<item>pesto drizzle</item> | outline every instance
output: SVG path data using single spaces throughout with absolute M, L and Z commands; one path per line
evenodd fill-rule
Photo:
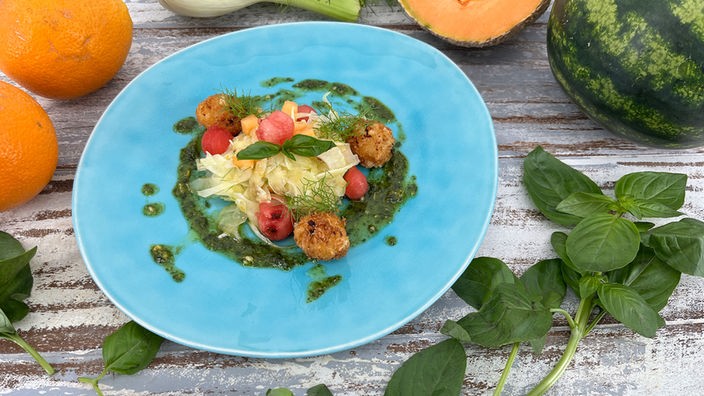
M 159 190 L 158 186 L 152 183 L 146 183 L 142 186 L 141 191 L 144 196 L 152 196 L 156 194 Z
M 259 241 L 245 237 L 238 240 L 230 238 L 220 238 L 221 232 L 217 227 L 217 222 L 212 216 L 207 214 L 205 200 L 197 195 L 190 187 L 190 183 L 197 173 L 195 160 L 200 157 L 200 143 L 201 134 L 197 134 L 181 151 L 176 184 L 172 190 L 190 227 L 196 234 L 205 247 L 223 254 L 246 266 L 255 267 L 269 267 L 288 271 L 294 267 L 309 261 L 305 254 L 296 249 L 276 248 Z
M 145 216 L 150 217 L 154 217 L 159 215 L 163 213 L 165 207 L 163 203 L 157 202 L 153 203 L 151 203 L 145 204 L 142 211 Z
M 306 302 L 309 303 L 318 299 L 327 291 L 331 288 L 340 283 L 342 279 L 342 275 L 336 275 L 328 276 L 324 266 L 320 264 L 316 264 L 311 269 L 307 271 L 307 275 L 313 279 L 308 285 Z
M 160 265 L 167 271 L 174 281 L 179 282 L 183 281 L 185 277 L 185 273 L 175 266 L 175 254 L 173 249 L 171 246 L 159 244 L 155 244 L 150 247 L 150 253 L 154 262 Z
M 191 134 L 200 132 L 206 129 L 198 123 L 195 117 L 187 117 L 180 120 L 173 125 L 173 131 L 180 134 Z
M 347 229 L 351 245 L 356 246 L 371 238 L 392 221 L 394 216 L 407 200 L 416 195 L 417 187 L 414 176 L 407 180 L 409 163 L 404 154 L 396 147 L 392 158 L 381 168 L 372 169 L 368 176 L 369 189 L 363 201 L 351 201 L 343 210 L 341 215 L 347 219 Z
M 190 133 L 195 136 L 181 149 L 177 171 L 177 180 L 172 191 L 191 230 L 206 248 L 224 255 L 247 267 L 273 268 L 288 271 L 311 260 L 297 247 L 273 247 L 247 235 L 246 229 L 240 231 L 241 239 L 222 238 L 214 215 L 209 212 L 209 201 L 201 197 L 190 188 L 191 182 L 199 176 L 196 167 L 196 159 L 201 157 L 200 141 L 204 132 L 193 117 L 187 117 L 174 124 L 174 130 L 178 133 Z M 407 200 L 415 196 L 417 189 L 414 177 L 408 177 L 409 167 L 408 160 L 401 151 L 399 138 L 391 160 L 381 168 L 370 169 L 368 180 L 370 188 L 363 201 L 350 201 L 342 210 L 342 216 L 346 218 L 348 233 L 352 246 L 359 245 L 373 236 L 391 222 L 394 216 Z M 346 98 L 346 103 L 372 118 L 388 123 L 396 123 L 400 135 L 403 132 L 392 111 L 377 99 L 360 95 L 357 91 L 345 84 L 312 79 L 306 79 L 291 85 L 293 89 L 282 88 L 274 93 L 257 97 L 263 102 L 272 103 L 272 107 L 282 104 L 286 100 L 295 100 L 308 91 L 330 92 L 338 97 Z M 342 280 L 341 275 L 325 276 L 312 278 L 307 294 L 307 302 L 314 301 Z M 277 77 L 262 82 L 263 87 L 293 83 L 293 78 Z M 155 261 L 163 265 L 165 258 L 152 254 Z M 395 243 L 395 237 L 394 242 L 386 241 L 392 247 Z M 358 101 L 353 100 L 351 96 L 358 96 Z

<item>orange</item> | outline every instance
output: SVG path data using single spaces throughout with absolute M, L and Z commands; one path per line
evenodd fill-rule
M 57 99 L 70 99 L 85 95 L 102 87 L 114 77 L 124 64 L 132 42 L 132 21 L 125 3 L 121 0 L 0 0 L 0 70 L 23 87 L 41 96 Z
M 54 127 L 48 115 L 38 102 L 28 94 L 20 89 L 0 80 L 0 211 L 6 210 L 22 204 L 32 199 L 46 186 L 51 179 L 56 168 L 58 159 L 58 145 Z

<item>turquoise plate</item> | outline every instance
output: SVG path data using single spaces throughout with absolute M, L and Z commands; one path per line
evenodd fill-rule
M 96 125 L 80 161 L 73 190 L 73 220 L 79 247 L 90 274 L 109 299 L 130 318 L 166 339 L 198 349 L 242 356 L 280 358 L 319 355 L 353 348 L 389 334 L 422 313 L 448 290 L 475 254 L 485 234 L 493 210 L 497 185 L 497 148 L 490 114 L 475 87 L 454 63 L 431 46 L 405 35 L 364 25 L 327 22 L 308 22 L 267 26 L 239 31 L 205 41 L 165 58 L 138 76 L 117 96 Z M 401 149 L 410 161 L 410 173 L 417 178 L 418 192 L 397 214 L 392 223 L 368 241 L 351 249 L 344 259 L 324 264 L 328 275 L 342 275 L 342 281 L 317 300 L 306 303 L 306 291 L 311 279 L 311 263 L 289 270 L 247 268 L 188 239 L 188 226 L 172 193 L 180 150 L 192 137 L 173 132 L 173 123 L 194 113 L 196 105 L 207 96 L 232 86 L 255 95 L 271 91 L 260 83 L 278 77 L 341 82 L 386 104 L 395 114 L 405 136 Z M 149 255 L 151 244 L 183 245 L 175 264 L 187 275 L 181 283 L 175 282 Z M 164 204 L 164 213 L 154 217 L 143 216 L 142 209 L 150 201 Z M 145 182 L 159 186 L 159 193 L 146 197 L 141 190 Z M 393 247 L 386 241 L 390 235 L 398 240 Z

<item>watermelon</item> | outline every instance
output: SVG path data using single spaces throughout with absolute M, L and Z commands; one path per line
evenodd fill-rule
M 570 98 L 590 117 L 606 129 L 646 145 L 669 148 L 690 148 L 704 145 L 704 0 L 556 0 L 553 4 L 548 23 L 547 48 L 550 67 L 556 79 Z

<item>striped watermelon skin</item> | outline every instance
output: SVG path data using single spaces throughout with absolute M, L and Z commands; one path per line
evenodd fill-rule
M 671 148 L 688 148 L 704 146 L 704 0 L 555 0 L 548 23 L 547 44 L 548 56 L 552 73 L 568 95 L 590 117 L 606 129 L 647 145 Z

